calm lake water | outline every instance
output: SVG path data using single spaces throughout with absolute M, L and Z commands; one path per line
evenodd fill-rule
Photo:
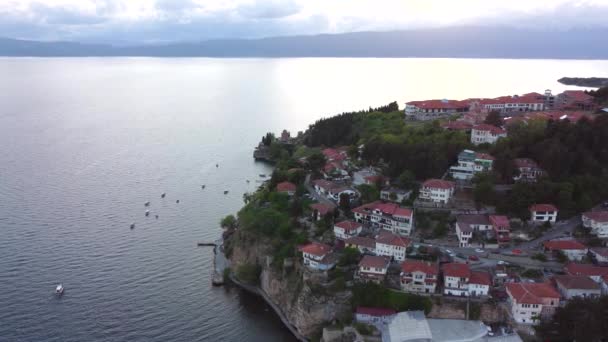
M 269 166 L 252 161 L 252 149 L 266 131 L 303 130 L 318 118 L 398 100 L 401 106 L 408 100 L 494 96 L 552 89 L 554 93 L 567 88 L 555 81 L 562 76 L 608 76 L 608 61 L 416 59 L 179 59 L 121 58 L 23 59 L 0 58 L 0 341 L 288 341 L 292 338 L 262 301 L 236 289 L 210 287 L 212 250 L 196 247 L 196 241 L 217 239 L 221 231 L 218 225 L 220 218 L 241 208 L 243 192 L 255 190 L 260 173 L 270 173 Z M 55 298 L 53 291 L 56 284 L 62 282 L 67 289 L 63 298 Z M 144 217 L 145 201 L 150 201 L 151 217 Z

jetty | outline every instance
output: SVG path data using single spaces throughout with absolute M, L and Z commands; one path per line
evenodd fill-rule
M 220 286 L 225 283 L 224 274 L 225 269 L 229 268 L 229 261 L 225 256 L 223 252 L 223 239 L 219 238 L 214 244 L 214 267 L 212 277 L 212 286 Z

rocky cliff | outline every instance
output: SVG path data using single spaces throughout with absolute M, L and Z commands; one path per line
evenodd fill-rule
M 233 269 L 238 269 L 239 265 L 250 264 L 254 263 L 262 267 L 259 279 L 259 286 L 268 296 L 273 303 L 280 307 L 287 320 L 303 335 L 310 337 L 320 332 L 322 327 L 337 319 L 343 319 L 351 315 L 350 292 L 335 292 L 330 290 L 331 284 L 322 285 L 323 276 L 319 274 L 312 274 L 300 266 L 300 260 L 295 260 L 292 265 L 287 264 L 282 267 L 272 266 L 271 252 L 270 245 L 267 241 L 255 241 L 243 233 L 231 236 L 229 243 L 231 251 L 230 258 Z

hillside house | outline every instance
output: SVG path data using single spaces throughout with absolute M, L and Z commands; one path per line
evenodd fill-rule
M 555 223 L 557 219 L 558 211 L 557 207 L 551 204 L 534 204 L 529 208 L 531 215 L 531 222 L 542 223 L 547 222 L 551 223 Z
M 554 253 L 559 252 L 563 253 L 570 261 L 581 261 L 586 255 L 587 257 L 588 248 L 580 242 L 573 240 L 555 240 L 551 241 L 545 241 L 543 244 L 545 251 Z
M 554 279 L 557 289 L 560 293 L 563 299 L 569 300 L 575 297 L 590 298 L 598 298 L 601 294 L 601 285 L 594 281 L 588 277 L 584 276 L 556 275 Z
M 534 324 L 538 324 L 541 318 L 548 318 L 552 316 L 559 305 L 561 296 L 557 290 L 549 283 L 508 283 L 506 286 L 506 291 L 509 298 L 509 302 L 511 309 L 511 314 L 514 320 L 519 323 Z
M 302 252 L 303 264 L 312 270 L 324 271 L 332 268 L 335 266 L 335 262 L 331 256 L 332 248 L 328 245 L 316 242 L 313 242 L 299 247 L 299 251 Z
M 413 260 L 406 260 L 401 265 L 400 282 L 402 291 L 413 293 L 435 293 L 439 275 L 439 267 L 437 263 Z
M 546 175 L 546 172 L 533 160 L 529 158 L 518 158 L 513 161 L 515 167 L 517 171 L 517 175 L 512 178 L 516 181 L 536 182 L 537 179 Z
M 380 256 L 364 255 L 360 261 L 357 276 L 358 280 L 365 282 L 372 282 L 380 284 L 380 283 L 384 282 L 390 263 L 390 258 L 386 256 Z
M 406 248 L 410 245 L 411 241 L 408 239 L 392 233 L 387 231 L 381 231 L 376 238 L 375 251 L 376 254 L 382 256 L 387 256 L 393 258 L 398 261 L 402 261 L 405 260 L 406 252 Z
M 486 143 L 493 144 L 501 138 L 507 137 L 507 133 L 504 129 L 494 126 L 487 124 L 480 124 L 473 127 L 471 131 L 471 141 L 474 145 L 478 145 Z
M 362 230 L 362 224 L 352 221 L 348 220 L 346 221 L 342 221 L 335 224 L 333 229 L 335 237 L 341 240 L 345 240 L 356 236 L 360 234 Z
M 413 225 L 413 212 L 411 209 L 403 208 L 394 203 L 384 203 L 380 201 L 376 201 L 371 203 L 365 204 L 351 210 L 354 214 L 355 221 L 368 225 L 386 230 L 402 236 L 410 236 Z
M 423 201 L 433 202 L 434 203 L 447 204 L 453 196 L 455 190 L 455 186 L 454 182 L 438 179 L 429 179 L 423 183 L 420 189 L 419 196 L 418 198 Z
M 488 172 L 492 170 L 493 161 L 496 159 L 488 154 L 475 152 L 470 150 L 463 150 L 458 156 L 458 160 L 457 165 L 451 166 L 449 170 L 450 175 L 455 179 L 462 180 L 471 180 L 475 174 L 482 172 Z
M 608 211 L 590 211 L 582 214 L 582 221 L 584 227 L 590 229 L 590 233 L 598 237 L 598 238 L 607 239 L 608 237 Z

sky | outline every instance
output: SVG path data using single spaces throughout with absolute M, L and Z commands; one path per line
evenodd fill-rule
M 469 25 L 496 25 L 556 30 L 584 27 L 608 27 L 608 0 L 0 0 L 0 37 L 50 41 L 59 40 L 112 43 L 157 43 L 177 41 L 195 41 L 223 38 L 257 38 L 261 37 L 363 31 L 379 31 Z

